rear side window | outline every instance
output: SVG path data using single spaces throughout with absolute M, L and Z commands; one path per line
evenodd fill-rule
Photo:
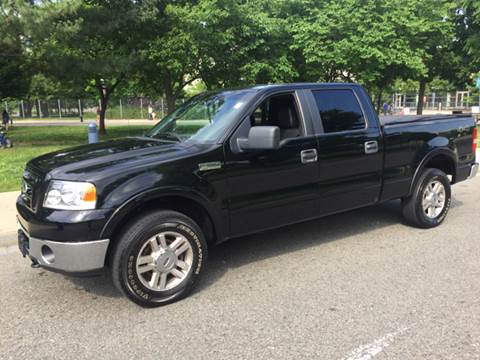
M 365 119 L 357 99 L 352 91 L 347 89 L 335 89 L 331 90 L 323 90 L 313 91 L 313 93 L 320 115 L 325 133 L 357 130 L 365 128 Z

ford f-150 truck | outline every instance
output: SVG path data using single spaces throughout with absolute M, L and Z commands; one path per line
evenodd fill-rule
M 367 93 L 357 84 L 314 84 L 259 85 L 246 89 L 209 92 L 195 96 L 143 135 L 71 148 L 40 156 L 28 162 L 23 178 L 22 191 L 17 201 L 19 246 L 23 256 L 29 256 L 34 265 L 65 273 L 88 273 L 108 268 L 115 284 L 128 298 L 143 306 L 158 306 L 178 300 L 192 290 L 203 271 L 209 247 L 224 240 L 395 199 L 401 199 L 403 215 L 408 223 L 421 228 L 436 227 L 444 221 L 451 203 L 451 185 L 475 176 L 479 166 L 475 161 L 477 129 L 471 116 L 393 117 L 379 120 Z

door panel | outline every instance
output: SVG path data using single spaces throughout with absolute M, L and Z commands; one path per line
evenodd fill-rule
M 379 141 L 377 131 L 366 130 L 361 132 L 336 134 L 326 134 L 318 137 L 319 149 L 319 179 L 320 213 L 326 214 L 354 208 L 374 203 L 378 200 L 381 188 L 382 160 L 382 151 L 381 147 L 376 154 L 365 154 L 365 143 L 371 141 Z
M 317 149 L 317 143 L 314 136 L 310 136 L 288 140 L 281 148 L 257 153 L 245 153 L 235 154 L 231 152 L 227 153 L 227 159 L 226 163 L 230 193 L 229 203 L 231 232 L 232 236 L 250 233 L 264 229 L 276 227 L 317 216 L 318 204 L 318 162 L 301 163 L 301 152 L 305 150 Z
M 300 221 L 317 215 L 318 207 L 318 179 L 319 169 L 316 155 L 318 151 L 316 138 L 312 131 L 311 121 L 309 113 L 304 111 L 305 107 L 303 92 L 296 92 L 268 94 L 257 105 L 250 118 L 245 119 L 225 147 L 226 169 L 229 188 L 229 204 L 231 236 L 236 236 Z M 279 148 L 275 150 L 251 151 L 240 151 L 236 144 L 236 139 L 246 137 L 251 127 L 263 125 L 279 126 L 282 140 Z M 296 115 L 292 116 L 292 110 Z
M 324 88 L 312 91 L 309 96 L 311 109 L 317 109 L 312 118 L 317 131 L 319 178 L 319 212 L 323 215 L 367 205 L 377 202 L 380 194 L 382 183 L 383 151 L 383 145 L 377 120 L 366 115 L 358 95 L 354 89 L 337 87 L 333 89 Z

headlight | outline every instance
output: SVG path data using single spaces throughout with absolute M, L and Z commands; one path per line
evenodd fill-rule
M 44 208 L 71 210 L 84 210 L 95 209 L 96 203 L 96 189 L 93 184 L 84 182 L 72 182 L 68 181 L 52 180 L 49 185 L 43 204 Z

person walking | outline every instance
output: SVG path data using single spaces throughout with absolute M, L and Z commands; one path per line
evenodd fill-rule
M 151 103 L 148 106 L 148 120 L 154 120 L 153 116 L 154 112 L 154 110 Z
M 388 115 L 389 110 L 390 108 L 390 104 L 389 106 L 388 102 L 385 102 L 383 105 L 383 113 L 384 115 Z
M 5 109 L 2 114 L 2 123 L 6 130 L 8 131 L 9 124 L 11 121 L 11 119 L 6 109 Z

